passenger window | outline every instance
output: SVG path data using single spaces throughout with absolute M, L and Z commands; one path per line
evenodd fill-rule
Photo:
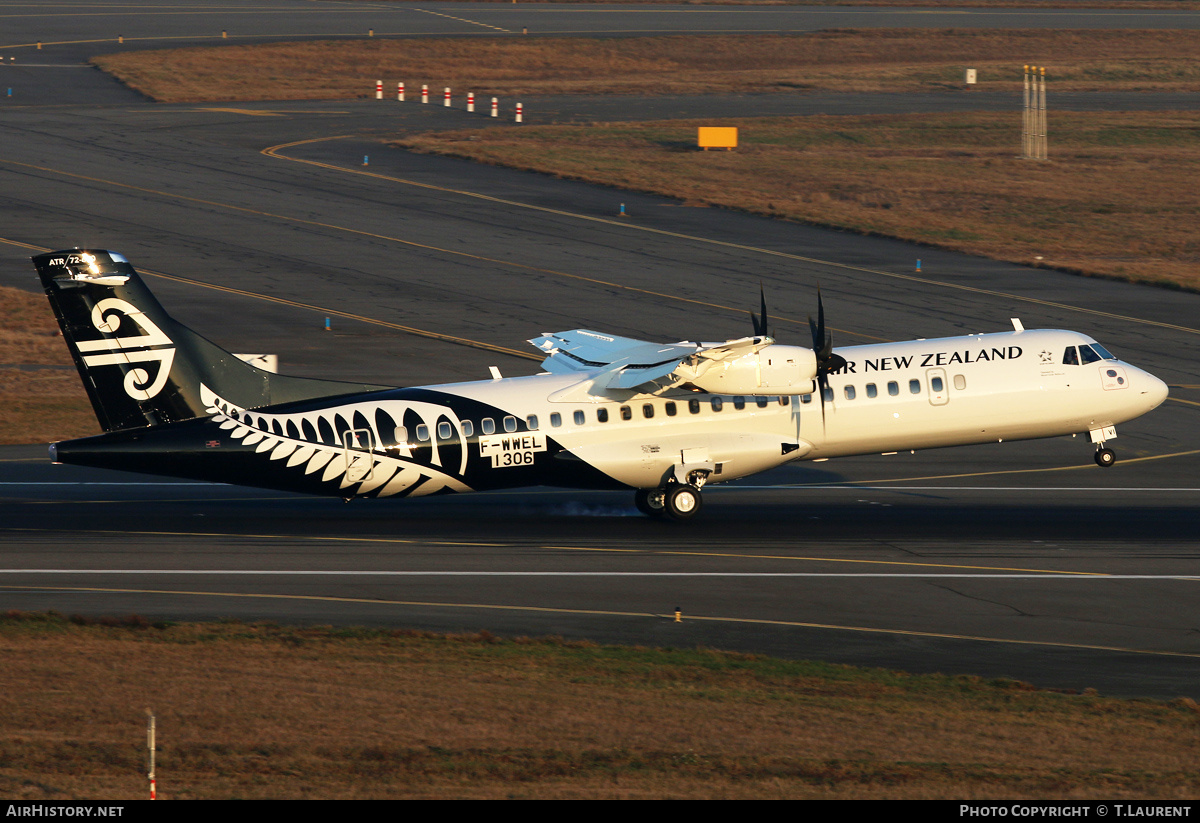
M 910 394 L 919 394 L 921 391 L 921 387 L 919 379 L 910 379 L 909 384 Z
M 744 410 L 745 406 L 745 398 L 741 396 L 737 396 L 733 398 L 733 405 L 736 410 Z
M 632 412 L 629 406 L 621 406 L 619 411 L 621 419 L 626 421 L 631 420 L 632 416 Z
M 676 416 L 677 410 L 675 402 L 671 401 L 667 401 L 664 408 L 666 415 L 671 417 Z
M 940 377 L 936 376 L 931 379 L 931 388 L 934 393 L 941 393 L 944 389 L 944 380 Z
M 574 424 L 580 426 L 584 425 L 586 421 L 585 413 L 581 410 L 575 410 L 573 417 Z
M 643 405 L 642 409 L 644 417 L 648 419 L 654 417 L 654 408 L 653 404 L 648 403 Z
M 832 387 L 826 387 L 822 393 L 823 400 L 826 402 L 832 402 L 834 398 L 834 395 Z
M 462 420 L 462 428 L 464 436 L 468 438 L 472 437 L 474 434 L 474 429 L 473 422 L 469 420 Z
M 889 396 L 899 396 L 899 389 L 897 381 L 888 381 L 888 392 Z
M 955 389 L 960 391 L 965 390 L 966 386 L 966 380 L 964 375 L 959 374 L 955 375 L 953 380 Z
M 808 404 L 812 402 L 812 394 L 806 394 L 801 396 L 801 402 L 804 404 Z
M 769 402 L 769 398 L 765 396 L 756 396 L 755 401 L 758 408 L 767 408 Z
M 494 433 L 496 429 L 494 420 L 490 418 L 484 418 L 481 422 L 481 430 L 484 435 L 490 435 Z
M 856 391 L 855 387 L 851 385 L 844 386 L 844 395 L 847 400 L 854 400 L 856 397 Z
M 870 383 L 866 385 L 866 394 L 868 398 L 873 398 L 877 397 L 877 389 L 876 384 Z
M 505 432 L 511 433 L 516 431 L 518 426 L 516 418 L 510 415 L 503 418 L 503 424 Z
M 550 422 L 551 426 L 556 428 L 561 427 L 562 423 L 562 418 L 560 413 L 555 412 L 550 415 Z
M 723 407 L 723 401 L 721 397 L 711 397 L 711 407 L 713 412 L 720 412 Z
M 790 398 L 787 396 L 780 396 L 778 399 L 780 405 L 785 407 L 790 405 Z M 804 395 L 810 400 L 811 400 L 811 395 Z M 806 400 L 805 402 L 810 402 Z
M 1065 350 L 1062 363 L 1066 365 L 1079 365 L 1079 360 L 1075 347 L 1071 346 Z
M 527 425 L 529 430 L 532 431 L 537 430 L 539 426 L 538 419 L 536 415 L 528 415 L 526 419 Z
M 438 423 L 437 430 L 439 440 L 450 440 L 452 433 L 452 428 L 449 422 L 443 422 Z
M 417 441 L 421 442 L 425 442 L 430 439 L 430 435 L 428 426 L 424 424 L 420 424 L 416 428 Z
M 408 432 L 406 426 L 400 426 L 395 428 L 394 433 L 394 437 L 397 444 L 407 444 L 408 440 Z
M 597 421 L 600 423 L 606 423 L 609 418 L 609 414 L 607 408 L 597 408 Z
M 689 413 L 694 414 L 700 414 L 700 401 L 697 399 L 690 399 L 688 402 Z

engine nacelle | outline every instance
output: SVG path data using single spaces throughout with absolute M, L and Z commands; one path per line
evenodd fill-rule
M 695 361 L 683 361 L 673 374 L 706 392 L 729 395 L 802 395 L 816 392 L 815 379 L 817 375 L 816 355 L 810 348 L 771 344 L 735 357 L 712 359 L 701 357 Z

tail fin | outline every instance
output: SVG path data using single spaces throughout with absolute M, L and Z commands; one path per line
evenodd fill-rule
M 255 408 L 283 403 L 388 388 L 282 376 L 257 369 L 170 318 L 123 255 L 107 251 L 77 249 L 39 255 L 32 258 L 103 430 L 108 431 L 144 427 L 204 416 L 210 413 L 211 393 L 241 408 Z

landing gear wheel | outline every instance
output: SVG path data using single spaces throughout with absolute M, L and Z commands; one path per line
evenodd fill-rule
M 1106 448 L 1096 450 L 1094 458 L 1098 466 L 1103 467 L 1111 467 L 1116 461 L 1116 457 L 1113 450 Z
M 667 517 L 676 521 L 687 520 L 699 513 L 703 504 L 701 492 L 694 485 L 673 485 L 666 491 L 664 504 Z
M 635 494 L 635 505 L 641 513 L 651 517 L 661 517 L 666 513 L 665 504 L 665 494 L 664 489 L 638 489 Z

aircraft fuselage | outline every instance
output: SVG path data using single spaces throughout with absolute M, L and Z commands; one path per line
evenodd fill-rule
M 700 468 L 712 483 L 748 476 L 787 462 L 1103 431 L 1155 408 L 1167 396 L 1159 378 L 1120 360 L 1104 359 L 1085 364 L 1064 362 L 1064 351 L 1094 344 L 1090 337 L 1067 331 L 1035 330 L 840 348 L 847 367 L 830 377 L 824 410 L 818 395 L 721 395 L 676 388 L 654 393 L 599 388 L 577 374 L 551 374 L 361 393 L 253 409 L 241 408 L 202 386 L 209 417 L 56 444 L 56 460 L 351 498 L 409 496 L 538 485 L 590 488 L 653 488 L 664 484 L 680 469 Z

